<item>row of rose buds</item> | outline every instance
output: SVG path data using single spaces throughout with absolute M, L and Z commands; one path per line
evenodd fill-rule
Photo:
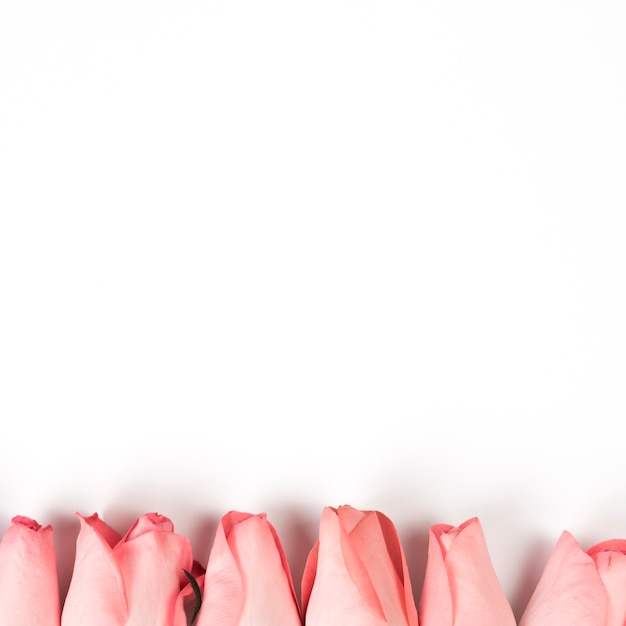
M 311 551 L 302 578 L 302 606 L 298 603 L 288 565 L 276 531 L 263 514 L 226 513 L 219 525 L 206 570 L 193 561 L 189 539 L 175 533 L 170 520 L 153 512 L 139 518 L 122 538 L 96 515 L 82 517 L 72 578 L 62 609 L 59 595 L 51 526 L 43 527 L 28 518 L 15 517 L 0 545 L 0 626 L 299 626 L 515 626 L 514 615 L 495 575 L 478 518 L 471 519 L 458 527 L 437 524 L 430 529 L 428 558 L 418 616 L 403 550 L 395 527 L 383 513 L 345 507 L 323 509 L 318 541 Z M 584 552 L 570 533 L 562 533 L 521 621 L 519 626 L 623 626 L 626 622 L 626 541 L 607 541 Z

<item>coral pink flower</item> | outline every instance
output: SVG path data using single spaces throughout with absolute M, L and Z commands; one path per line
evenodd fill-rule
M 205 579 L 205 594 L 196 626 L 242 626 L 246 625 L 265 626 L 301 626 L 302 622 L 289 568 L 275 529 L 267 520 L 265 514 L 255 515 L 232 511 L 223 517 L 218 528 L 208 563 Z
M 33 520 L 26 517 L 15 516 L 0 545 L 0 626 L 59 626 L 61 613 L 55 554 L 53 546 L 53 531 L 51 526 L 43 527 Z
M 183 570 L 192 571 L 193 564 L 191 547 L 188 538 L 174 533 L 173 524 L 168 518 L 155 513 L 149 513 L 140 517 L 122 538 L 95 514 L 89 517 L 80 516 L 81 526 L 72 578 L 62 614 L 62 626 L 188 626 L 184 607 L 184 597 L 191 592 Z
M 404 555 L 397 532 L 391 520 L 378 511 L 361 511 L 348 506 L 342 506 L 337 509 L 326 506 L 322 514 L 319 540 L 312 550 L 307 561 L 302 583 L 303 606 L 306 626 L 417 626 L 418 618 Z
M 481 525 L 476 517 L 457 527 L 442 524 L 431 527 L 430 532 L 428 558 L 419 612 L 421 626 L 515 626 L 515 619 L 512 610 L 498 581 L 489 556 Z
M 598 544 L 589 549 L 587 553 L 593 560 L 604 587 L 607 599 L 607 613 L 606 626 L 623 626 L 626 622 L 626 541 L 621 539 L 613 539 Z
M 612 540 L 601 543 L 584 552 L 574 537 L 565 530 L 558 540 L 521 620 L 520 626 L 597 626 L 623 626 L 626 622 L 626 540 Z

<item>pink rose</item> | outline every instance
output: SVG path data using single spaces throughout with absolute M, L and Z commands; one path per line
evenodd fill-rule
M 306 626 L 417 626 L 418 619 L 406 562 L 397 532 L 391 520 L 378 511 L 361 511 L 348 506 L 342 506 L 337 509 L 328 507 L 323 510 L 320 527 L 319 540 L 309 554 L 302 581 L 302 595 Z
M 614 539 L 597 544 L 588 550 L 587 554 L 593 559 L 605 590 L 607 603 L 607 613 L 606 626 L 623 626 L 626 622 L 626 540 Z
M 251 624 L 258 626 L 301 626 L 302 622 L 291 575 L 284 553 L 274 527 L 267 520 L 265 514 L 255 515 L 232 511 L 223 517 L 218 528 L 207 566 L 204 597 L 196 626 L 241 626 Z
M 490 560 L 482 528 L 478 519 L 474 517 L 457 527 L 441 524 L 430 527 L 428 558 L 419 612 L 421 626 L 515 626 L 515 619 L 511 608 L 499 583 Z
M 626 540 L 612 540 L 601 543 L 584 552 L 571 534 L 565 531 L 558 540 L 521 620 L 520 626 L 595 626 L 623 626 L 626 622 Z
M 51 526 L 43 527 L 33 520 L 26 517 L 15 516 L 0 545 L 0 626 L 59 626 L 61 613 L 55 554 L 53 546 L 53 531 Z
M 81 525 L 72 577 L 62 614 L 62 626 L 188 626 L 184 607 L 184 598 L 192 593 L 183 569 L 191 572 L 194 567 L 190 543 L 186 537 L 174 533 L 173 523 L 166 517 L 152 512 L 140 517 L 122 538 L 95 514 L 89 517 L 79 516 Z

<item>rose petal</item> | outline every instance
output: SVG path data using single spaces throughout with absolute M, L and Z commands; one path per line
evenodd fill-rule
M 77 542 L 76 560 L 70 586 L 62 615 L 62 626 L 68 626 L 183 626 L 187 624 L 181 592 L 189 584 L 182 569 L 192 570 L 193 562 L 189 540 L 185 537 L 175 534 L 170 520 L 155 513 L 149 513 L 139 518 L 122 539 L 96 515 L 86 518 L 80 516 L 81 530 Z
M 417 624 L 417 617 L 408 572 L 397 532 L 390 520 L 380 512 L 370 511 L 356 524 L 348 534 L 348 540 L 361 560 L 374 589 L 377 601 L 381 608 L 382 613 L 389 623 L 400 623 Z M 339 507 L 339 519 L 343 526 L 343 511 L 352 507 Z
M 191 546 L 187 537 L 173 533 L 173 525 L 169 519 L 155 514 L 148 514 L 141 517 L 131 528 L 124 539 L 118 544 L 114 550 L 125 584 L 129 607 L 128 626 L 144 626 L 148 624 L 168 626 L 175 624 L 186 626 L 186 621 L 176 610 L 180 592 L 188 583 L 183 570 L 189 571 L 193 565 Z
M 537 586 L 521 619 L 520 626 L 605 626 L 608 612 L 607 596 L 593 559 L 581 549 L 574 537 L 565 530 L 559 539 L 548 561 Z
M 623 626 L 626 622 L 626 541 L 615 539 L 603 542 L 592 547 L 587 552 L 593 559 L 607 594 L 608 606 L 608 612 L 606 626 Z
M 317 541 L 309 553 L 306 561 L 301 583 L 302 612 L 305 616 L 307 613 L 307 609 L 317 573 L 317 569 L 319 554 L 319 541 Z
M 55 554 L 53 543 L 53 531 L 51 526 L 42 527 L 34 520 L 21 516 L 15 516 L 0 545 L 0 626 L 59 626 L 61 613 Z
M 477 626 L 515 626 L 515 619 L 508 601 L 499 583 L 491 562 L 481 525 L 477 518 L 471 518 L 457 528 L 446 525 L 436 525 L 431 528 L 429 556 L 420 606 L 420 621 L 423 626 Z M 448 593 L 444 590 L 447 583 Z
M 397 534 L 390 520 L 377 511 L 360 511 L 351 507 L 345 506 L 338 509 L 327 507 L 322 512 L 319 541 L 310 553 L 305 569 L 302 586 L 306 626 L 371 626 L 392 625 L 397 626 L 417 626 L 417 617 L 404 557 Z
M 427 564 L 419 608 L 419 618 L 422 625 L 452 626 L 453 622 L 454 608 L 451 587 L 445 563 L 444 552 L 441 548 L 438 538 L 441 534 L 441 530 L 448 530 L 453 528 L 452 526 L 441 525 L 431 527 L 429 534 L 428 555 Z
M 77 513 L 80 520 L 81 527 L 77 542 L 76 554 L 72 577 L 62 613 L 62 626 L 122 626 L 126 624 L 128 613 L 128 608 L 123 578 L 113 551 L 111 543 L 116 544 L 115 537 L 116 533 L 95 514 L 86 518 Z
M 301 619 L 291 577 L 285 556 L 273 526 L 267 520 L 265 514 L 253 515 L 234 511 L 224 516 L 218 529 L 207 567 L 205 583 L 205 595 L 196 626 L 219 624 L 223 626 L 235 626 L 246 624 L 274 626 L 301 626 Z

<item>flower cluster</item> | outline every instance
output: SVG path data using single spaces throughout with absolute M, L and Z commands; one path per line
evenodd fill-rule
M 220 521 L 206 568 L 194 561 L 189 539 L 174 532 L 171 520 L 153 512 L 140 517 L 122 537 L 96 515 L 81 518 L 71 585 L 63 604 L 59 596 L 52 528 L 25 517 L 15 517 L 0 544 L 0 626 L 300 626 L 516 626 L 515 618 L 492 567 L 480 521 L 475 517 L 456 527 L 440 524 L 430 528 L 427 566 L 418 610 L 398 533 L 390 519 L 378 511 L 363 511 L 347 506 L 323 509 L 318 540 L 310 552 L 302 578 L 300 603 L 278 535 L 266 516 L 230 511 Z M 626 540 L 610 540 L 583 551 L 572 535 L 565 531 L 558 541 L 520 622 L 520 626 L 623 626 L 626 622 Z

